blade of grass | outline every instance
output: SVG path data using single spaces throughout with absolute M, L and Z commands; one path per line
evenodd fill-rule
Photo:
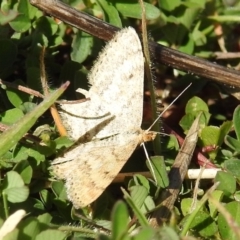
M 135 214 L 137 219 L 138 219 L 139 222 L 142 227 L 146 227 L 149 226 L 148 220 L 147 220 L 145 216 L 137 206 L 136 206 L 131 197 L 127 192 L 128 191 L 124 191 L 126 190 L 122 188 L 121 189 L 124 195 L 124 199 L 125 199 L 127 203 L 131 208 Z
M 183 226 L 183 229 L 180 235 L 182 237 L 186 236 L 187 233 L 190 228 L 191 224 L 196 217 L 199 211 L 201 210 L 208 199 L 209 198 L 209 194 L 210 194 L 216 189 L 219 184 L 219 182 L 218 182 L 214 184 L 207 192 L 202 198 L 199 203 L 196 207 L 194 211 L 190 214 L 185 223 Z
M 70 82 L 67 82 L 64 84 L 58 89 L 50 95 L 44 99 L 44 101 L 40 104 L 32 111 L 27 114 L 21 119 L 14 124 L 6 131 L 0 136 L 0 156 L 4 155 L 7 151 L 15 145 L 23 136 L 35 123 L 40 116 L 48 109 L 65 90 L 68 86 Z

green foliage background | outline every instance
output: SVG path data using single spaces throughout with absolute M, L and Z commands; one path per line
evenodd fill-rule
M 107 191 L 90 207 L 76 211 L 68 201 L 63 182 L 54 180 L 49 169 L 50 162 L 63 148 L 72 144 L 69 139 L 59 137 L 49 114 L 41 116 L 63 90 L 61 89 L 54 93 L 40 105 L 41 100 L 20 91 L 2 85 L 0 92 L 0 122 L 7 125 L 15 124 L 10 130 L 2 134 L 0 140 L 0 165 L 1 169 L 0 196 L 0 224 L 4 223 L 7 218 L 17 210 L 22 209 L 26 210 L 26 215 L 14 229 L 2 239 L 87 239 L 92 238 L 105 239 L 178 239 L 184 236 L 183 232 L 189 229 L 189 235 L 206 239 L 238 239 L 225 217 L 211 201 L 204 202 L 198 201 L 199 207 L 196 218 L 186 225 L 187 220 L 192 213 L 189 209 L 192 201 L 193 188 L 187 181 L 184 185 L 175 210 L 176 221 L 160 229 L 152 229 L 145 214 L 155 207 L 155 200 L 160 187 L 141 175 L 136 175 L 124 186 L 130 191 L 123 194 L 128 206 L 122 202 L 115 203 L 116 199 Z M 57 21 L 34 7 L 26 0 L 2 0 L 0 16 L 0 78 L 5 81 L 29 87 L 41 92 L 40 75 L 40 56 L 42 45 L 47 48 L 45 59 L 46 70 L 52 89 L 57 88 L 68 80 L 72 83 L 64 95 L 68 99 L 75 99 L 75 88 L 88 88 L 86 75 L 104 44 L 101 40 L 95 38 L 88 34 Z M 198 113 L 203 112 L 198 147 L 214 146 L 218 147 L 205 155 L 215 164 L 223 168 L 226 172 L 219 172 L 214 181 L 220 183 L 217 189 L 212 194 L 214 198 L 223 203 L 236 222 L 240 224 L 239 205 L 239 188 L 240 168 L 239 164 L 240 142 L 240 109 L 236 100 L 215 84 L 188 73 L 184 73 L 166 66 L 160 66 L 153 60 L 157 84 L 156 88 L 165 86 L 169 77 L 172 79 L 171 87 L 177 91 L 193 81 L 191 92 L 186 93 L 183 101 L 185 112 L 179 124 L 186 133 Z M 238 68 L 239 59 L 216 59 L 217 52 L 239 52 L 239 20 L 240 6 L 239 1 L 160 0 L 156 1 L 145 1 L 149 33 L 155 41 L 191 55 L 203 57 L 229 67 Z M 133 0 L 114 1 L 100 0 L 64 1 L 80 11 L 84 11 L 118 27 L 132 26 L 140 30 L 141 10 L 139 3 Z M 157 176 L 162 176 L 162 169 L 169 168 L 178 150 L 178 145 L 174 137 L 170 136 L 163 139 L 163 152 L 165 163 L 162 158 L 153 159 Z M 41 145 L 19 140 L 29 129 L 46 144 Z M 137 168 L 135 163 L 126 167 L 132 171 L 143 170 Z M 222 33 L 218 36 L 217 27 L 221 27 Z M 209 186 L 203 184 L 202 188 L 205 192 Z M 144 158 L 139 153 L 134 159 Z M 117 196 L 119 192 L 114 190 Z

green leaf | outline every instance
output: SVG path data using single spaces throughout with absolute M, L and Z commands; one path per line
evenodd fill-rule
M 10 172 L 7 172 L 5 179 L 4 177 L 4 181 L 3 185 L 5 188 L 22 187 L 24 186 L 24 182 L 21 177 L 17 172 L 13 171 L 8 171 Z
M 14 203 L 18 203 L 23 202 L 28 198 L 29 194 L 29 189 L 25 186 L 21 187 L 22 188 L 16 187 L 8 188 L 2 192 L 7 195 L 7 197 L 8 201 Z
M 15 109 L 11 109 L 4 112 L 0 114 L 1 122 L 7 125 L 10 125 L 21 119 L 24 115 L 22 111 L 20 109 L 14 108 Z
M 4 168 L 8 168 L 12 167 L 13 163 L 12 162 L 12 153 L 9 151 L 0 158 L 0 166 Z
M 129 216 L 127 208 L 125 203 L 121 201 L 118 201 L 114 206 L 112 216 L 112 239 L 117 240 L 123 239 L 123 236 L 127 233 L 128 229 Z
M 67 196 L 65 186 L 63 182 L 61 181 L 53 181 L 51 185 L 52 190 L 56 196 L 60 199 L 65 201 L 67 200 Z
M 169 22 L 167 25 L 163 26 L 161 30 L 166 37 L 166 40 L 172 44 L 177 45 L 181 45 L 181 44 L 185 38 L 186 36 L 187 38 L 188 33 L 185 27 L 179 22 L 177 18 L 171 16 L 168 18 L 168 22 Z
M 20 0 L 18 6 L 18 10 L 19 14 L 14 20 L 10 22 L 10 26 L 17 32 L 26 32 L 31 26 L 31 19 L 34 18 L 37 11 L 37 9 L 31 5 L 29 1 L 27 0 Z
M 28 217 L 28 218 L 21 222 L 20 223 L 18 226 L 19 230 L 20 228 L 19 239 L 36 239 L 37 234 L 40 233 L 40 225 L 38 221 L 35 217 Z
M 149 225 L 147 220 L 145 216 L 142 212 L 135 204 L 133 200 L 129 194 L 123 189 L 122 190 L 124 194 L 124 197 L 126 201 L 131 208 L 134 212 L 139 222 L 139 223 L 142 227 L 145 226 L 145 227 Z
M 22 146 L 24 145 L 17 144 L 13 152 L 14 161 L 16 162 L 20 162 L 18 161 L 29 159 L 29 157 L 33 158 L 37 163 L 38 166 L 39 164 L 39 163 L 44 161 L 46 156 L 41 153 L 42 148 L 48 148 L 44 146 L 34 146 L 37 148 L 35 149 L 28 147 Z M 47 157 L 47 150 L 45 153 Z M 33 145 L 32 147 L 34 147 Z
M 150 187 L 149 182 L 143 175 L 139 174 L 135 174 L 133 177 L 133 185 L 132 183 L 131 185 L 132 181 L 129 181 L 128 188 L 132 187 L 130 186 L 140 185 L 145 187 L 148 191 L 148 192 L 150 191 Z
M 214 145 L 218 146 L 219 139 L 220 133 L 220 129 L 218 127 L 212 126 L 208 126 L 202 129 L 200 137 L 202 141 L 204 147 L 205 146 L 214 146 Z M 216 158 L 219 148 L 208 153 L 209 157 L 213 160 Z
M 185 113 L 188 114 L 195 114 L 197 116 L 200 111 L 207 112 L 209 112 L 208 106 L 203 100 L 198 97 L 194 97 L 190 99 L 187 104 L 185 108 Z
M 191 126 L 194 120 L 199 114 L 201 112 L 202 112 L 201 116 L 199 120 L 200 125 L 200 129 L 203 129 L 208 123 L 211 115 L 209 114 L 209 110 L 207 105 L 204 101 L 197 97 L 192 97 L 188 102 L 185 108 L 185 111 L 186 115 L 184 116 L 183 117 L 180 122 L 180 126 L 184 129 L 185 133 L 187 133 L 187 131 Z
M 14 171 L 9 171 L 11 172 L 7 172 L 5 179 L 4 177 L 3 188 L 4 188 L 2 193 L 7 195 L 8 202 L 9 201 L 13 203 L 17 203 L 25 201 L 28 197 L 29 193 L 29 189 L 25 186 L 24 187 L 24 183 L 21 177 L 18 173 Z
M 36 23 L 36 28 L 37 30 L 42 32 L 45 36 L 49 38 L 50 37 L 54 35 L 57 31 L 59 27 L 57 23 L 51 18 L 49 17 L 43 16 L 37 20 Z
M 234 198 L 238 203 L 240 200 L 240 191 L 236 191 L 234 194 Z
M 109 230 L 110 232 L 112 229 L 112 222 L 107 220 L 96 220 L 96 223 L 97 225 Z
M 179 123 L 179 124 L 185 132 L 186 134 L 186 132 L 191 126 L 195 118 L 196 117 L 192 114 L 187 114 L 183 116 Z
M 213 219 L 210 215 L 203 211 L 199 211 L 197 215 L 195 217 L 190 227 L 203 237 L 208 238 L 213 236 L 217 233 L 218 229 L 216 224 Z
M 198 21 L 194 28 L 193 33 L 192 31 L 192 36 L 196 46 L 204 46 L 206 44 L 207 40 L 206 34 L 202 31 L 199 29 L 201 24 L 201 21 Z M 200 51 L 202 52 L 197 54 L 201 54 L 209 57 L 212 55 L 212 52 Z M 213 29 L 212 27 L 211 32 Z M 210 28 L 209 29 L 210 31 Z
M 25 161 L 22 161 L 15 165 L 16 166 L 12 169 L 17 172 L 21 175 L 21 176 L 25 184 L 29 184 L 31 181 L 32 176 L 33 172 L 33 170 L 31 166 L 30 166 L 28 161 L 24 160 Z
M 67 239 L 67 236 L 70 235 L 66 232 L 61 231 L 52 229 L 48 229 L 48 230 L 43 231 L 38 234 L 35 239 L 36 240 L 44 240 L 48 239 L 55 240 L 63 240 Z
M 220 127 L 220 128 L 213 126 L 208 126 L 203 129 L 202 128 L 201 136 L 200 136 L 203 143 L 203 146 L 208 146 L 212 145 L 221 146 L 223 142 L 225 137 L 230 130 L 232 126 L 232 122 L 230 121 L 225 121 Z M 210 159 L 214 159 L 218 149 L 209 154 L 212 158 Z
M 194 43 L 193 39 L 191 35 L 188 36 L 188 41 L 185 42 L 185 44 L 181 44 L 181 46 L 177 49 L 180 51 L 186 53 L 190 55 L 193 54 L 194 50 Z
M 30 19 L 34 18 L 37 11 L 37 9 L 31 5 L 29 1 L 27 0 L 20 0 L 19 2 L 18 9 L 19 13 L 23 14 L 29 18 Z
M 199 4 L 194 4 L 190 7 L 186 8 L 186 10 L 185 10 L 183 15 L 179 18 L 180 22 L 185 26 L 188 31 L 189 31 L 198 17 L 200 13 L 200 11 L 202 11 L 203 6 L 202 6 Z
M 48 45 L 45 46 L 56 47 L 64 43 L 64 41 L 60 36 L 56 35 L 52 36 L 49 40 L 49 41 Z
M 182 198 L 181 205 L 181 210 L 184 216 L 186 216 L 190 213 L 191 207 L 193 200 L 192 198 L 184 198 L 183 200 Z
M 231 196 L 236 190 L 236 180 L 233 176 L 233 175 L 227 172 L 218 171 L 216 176 L 214 180 L 214 182 L 220 182 L 220 183 L 217 188 L 217 189 L 222 191 L 226 196 Z
M 156 233 L 154 229 L 154 228 L 147 227 L 149 228 L 144 228 L 139 231 L 137 235 L 136 233 L 136 235 L 132 237 L 132 240 L 146 240 L 155 239 L 156 235 Z
M 207 18 L 221 23 L 222 21 L 223 23 L 230 22 L 239 22 L 240 20 L 240 16 L 224 15 L 226 16 L 221 15 L 223 16 L 217 15 L 219 16 L 210 16 Z
M 233 117 L 233 122 L 236 134 L 238 140 L 240 141 L 240 123 L 239 125 L 240 121 L 240 105 L 234 110 Z
M 102 0 L 98 0 L 96 1 L 100 4 L 104 11 L 105 15 L 105 21 L 110 23 L 111 24 L 120 28 L 122 28 L 122 23 L 117 10 L 112 4 L 110 1 Z
M 197 1 L 199 0 L 189 0 L 191 1 L 186 1 L 182 3 L 183 5 L 189 8 L 204 8 L 207 2 L 207 0 Z
M 15 19 L 18 15 L 18 12 L 14 10 L 9 10 L 9 11 L 2 13 L 4 12 L 0 12 L 0 25 L 4 25 Z
M 224 168 L 229 172 L 233 174 L 233 176 L 238 177 L 236 178 L 240 179 L 240 161 L 238 160 L 227 160 L 229 161 L 225 161 L 224 164 Z
M 225 158 L 226 159 L 231 159 L 233 157 L 233 153 L 231 151 L 224 149 L 219 150 L 221 151 L 221 153 Z
M 178 0 L 166 1 L 158 0 L 159 7 L 165 10 L 170 12 L 174 10 L 177 7 L 181 5 L 182 1 Z
M 20 15 L 18 15 L 14 20 L 10 22 L 10 26 L 17 32 L 21 32 L 21 33 L 25 32 L 30 29 L 31 25 L 31 21 L 30 20 L 26 15 L 22 14 Z
M 166 226 L 162 227 L 162 228 L 160 232 L 160 238 L 158 239 L 162 239 L 175 240 L 180 240 L 180 238 L 177 234 L 173 229 L 173 228 Z
M 148 190 L 143 186 L 137 185 L 138 186 L 133 186 L 129 188 L 130 193 L 132 200 L 137 208 L 141 209 L 148 194 Z
M 152 197 L 148 195 L 145 199 L 144 204 L 141 208 L 141 210 L 143 213 L 147 213 L 153 210 L 156 206 L 154 201 Z
M 220 127 L 220 134 L 218 142 L 218 146 L 221 146 L 224 141 L 225 136 L 228 134 L 232 127 L 232 121 L 225 121 Z
M 210 214 L 212 218 L 215 218 L 218 213 L 218 211 L 217 207 L 214 202 L 213 203 L 211 199 L 207 200 L 209 201 L 209 208 Z M 218 190 L 214 190 L 216 191 L 213 191 L 211 195 L 213 196 L 211 197 L 219 202 L 221 202 L 221 201 L 224 195 L 222 191 Z
M 40 223 L 46 224 L 50 224 L 53 217 L 48 213 L 44 213 L 44 214 L 38 216 L 37 218 Z
M 189 113 L 185 115 L 184 115 L 179 124 L 180 124 L 180 125 L 184 130 L 186 134 L 187 132 L 190 128 L 193 122 L 196 117 L 201 111 L 194 113 L 193 114 Z M 200 127 L 200 129 L 202 129 L 207 125 L 211 115 L 207 112 L 202 112 L 201 116 L 200 117 L 199 121 Z M 197 114 L 195 113 L 199 113 Z
M 220 213 L 218 217 L 218 222 L 219 232 L 222 238 L 222 239 L 235 240 L 240 239 L 233 233 L 235 232 L 231 229 L 233 228 L 229 226 L 225 218 L 225 216 Z M 240 203 L 238 202 L 231 202 L 229 203 L 228 203 L 224 206 L 226 210 L 227 211 L 229 212 L 235 221 L 238 225 L 239 226 L 235 225 L 234 227 L 239 229 L 240 227 Z
M 76 62 L 81 63 L 86 60 L 86 59 L 89 55 L 91 52 L 93 45 L 93 37 L 90 35 L 82 31 L 77 31 L 73 39 L 72 46 L 71 59 Z
M 43 189 L 43 190 L 39 192 L 40 198 L 46 208 L 51 208 L 52 202 L 51 196 L 52 197 L 49 191 L 45 189 Z
M 130 192 L 130 194 L 135 205 L 144 213 L 146 213 L 155 208 L 155 204 L 151 196 L 148 195 L 150 191 L 150 185 L 148 180 L 143 176 L 139 174 L 135 174 L 132 179 L 128 182 L 128 188 Z
M 156 182 L 157 186 L 159 186 L 163 188 L 165 188 L 169 185 L 169 181 L 168 174 L 166 168 L 166 166 L 164 160 L 162 156 L 155 156 L 150 158 L 150 164 L 149 161 L 146 161 L 147 166 L 151 173 L 153 177 L 155 177 Z M 151 163 L 151 167 L 150 165 Z M 153 169 L 153 173 L 152 171 Z
M 168 150 L 166 151 L 170 150 L 174 150 L 178 151 L 179 149 L 179 144 L 177 139 L 176 136 L 175 136 L 172 134 L 168 135 L 170 136 L 164 136 L 164 138 L 161 138 L 161 144 L 162 148 Z
M 139 19 L 143 18 L 142 17 L 142 10 L 140 4 L 134 0 L 121 0 L 123 1 L 116 2 L 115 5 L 119 12 L 125 17 L 129 17 Z M 152 20 L 156 19 L 160 17 L 160 10 L 153 5 L 145 2 L 144 3 L 146 14 L 146 19 L 148 20 Z
M 229 136 L 228 134 L 225 138 L 225 144 L 229 147 L 234 151 L 236 152 L 240 152 L 240 141 L 234 138 Z
M 43 203 L 39 200 L 38 199 L 34 199 L 35 201 L 33 203 L 34 210 L 35 209 L 39 211 L 40 209 L 41 212 L 44 211 L 45 207 Z
M 13 106 L 17 108 L 20 107 L 21 104 L 29 100 L 29 95 L 16 89 L 10 88 L 12 89 L 7 89 L 6 92 L 7 95 L 9 100 Z M 15 83 L 13 84 L 20 85 L 24 85 L 24 83 L 22 81 L 18 80 L 12 83 Z
M 12 147 L 19 141 L 22 137 L 35 123 L 40 116 L 55 102 L 58 97 L 62 94 L 66 87 L 66 85 L 63 86 L 45 98 L 45 100 L 40 104 L 31 112 L 26 115 L 18 121 L 11 127 L 8 130 L 1 134 L 0 139 L 0 156 L 2 156 Z

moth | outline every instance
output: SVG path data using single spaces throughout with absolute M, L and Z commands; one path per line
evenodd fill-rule
M 153 140 L 156 136 L 153 132 L 141 130 L 141 126 L 143 110 L 144 59 L 141 43 L 137 34 L 133 28 L 129 27 L 121 30 L 114 37 L 106 46 L 100 54 L 96 63 L 95 63 L 88 76 L 90 87 L 89 91 L 82 89 L 77 89 L 91 100 L 77 104 L 63 104 L 61 116 L 71 138 L 77 142 L 72 147 L 61 156 L 55 159 L 52 163 L 52 169 L 54 174 L 58 179 L 65 179 L 68 198 L 73 204 L 75 208 L 81 208 L 86 206 L 96 200 L 117 175 L 138 145 L 144 142 Z

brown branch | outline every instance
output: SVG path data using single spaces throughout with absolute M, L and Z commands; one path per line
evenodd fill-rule
M 0 85 L 6 85 L 4 86 L 9 87 L 14 89 L 18 89 L 20 91 L 27 93 L 27 94 L 35 96 L 40 98 L 44 98 L 44 96 L 39 92 L 27 87 L 17 84 L 5 81 L 4 81 L 0 79 Z
M 230 85 L 236 87 L 240 87 L 240 76 L 239 71 L 227 68 L 200 58 L 188 55 L 156 43 L 152 41 L 149 41 L 149 46 L 154 58 L 154 60 L 165 65 L 178 69 L 185 72 L 189 72 L 196 75 L 209 79 L 213 80 L 219 83 Z M 120 29 L 85 13 L 80 12 L 64 3 L 57 0 L 30 0 L 30 3 L 45 12 L 73 26 L 99 38 L 107 41 L 111 39 L 115 33 Z
M 192 125 L 177 156 L 171 169 L 168 176 L 170 181 L 169 186 L 161 192 L 160 198 L 157 201 L 157 209 L 155 210 L 150 218 L 150 226 L 157 227 L 169 219 L 172 210 L 175 202 L 179 193 L 183 181 L 185 177 L 195 149 L 198 137 L 199 121 L 201 114 L 195 120 Z

